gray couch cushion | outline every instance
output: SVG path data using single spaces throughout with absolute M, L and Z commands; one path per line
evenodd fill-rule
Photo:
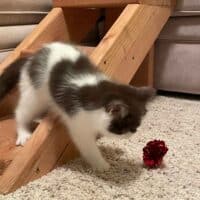
M 13 48 L 21 42 L 25 37 L 28 34 L 33 30 L 36 25 L 21 25 L 19 26 L 0 26 L 0 38 L 3 38 L 0 41 L 0 49 L 4 49 Z
M 200 94 L 200 31 L 200 16 L 193 16 L 185 17 L 172 17 L 167 23 L 164 28 L 161 32 L 159 38 L 156 43 L 155 58 L 155 86 L 157 89 L 171 91 L 182 92 L 187 93 Z
M 154 75 L 155 82 L 155 86 L 157 89 L 169 91 L 183 92 L 185 93 L 200 94 L 200 43 L 178 43 L 170 41 L 163 41 L 161 40 L 156 42 L 155 61 L 155 77 Z

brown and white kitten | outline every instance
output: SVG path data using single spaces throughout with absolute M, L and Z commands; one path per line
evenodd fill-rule
M 84 54 L 71 45 L 57 42 L 46 45 L 34 55 L 27 58 L 19 59 L 4 71 L 0 78 L 0 99 L 19 81 L 20 91 L 20 97 L 18 105 L 16 109 L 17 133 L 18 135 L 16 145 L 24 145 L 27 140 L 31 137 L 30 123 L 43 112 L 50 110 L 59 116 L 62 121 L 68 128 L 70 136 L 82 155 L 91 166 L 95 169 L 102 171 L 109 169 L 109 165 L 102 156 L 96 144 L 96 139 L 98 135 L 105 136 L 121 136 L 136 132 L 142 118 L 146 112 L 146 104 L 154 94 L 155 90 L 151 88 L 145 87 L 138 88 L 118 83 L 110 79 L 96 68 Z

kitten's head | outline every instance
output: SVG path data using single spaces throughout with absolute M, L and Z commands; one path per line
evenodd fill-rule
M 146 87 L 142 87 L 138 88 L 134 87 L 121 85 L 122 86 L 117 86 L 105 96 L 105 104 L 104 104 L 106 112 L 108 113 L 111 118 L 111 121 L 108 128 L 108 131 L 116 135 L 124 135 L 129 133 L 134 133 L 136 132 L 138 127 L 140 126 L 142 118 L 146 113 L 146 106 L 147 102 L 149 102 L 155 94 L 155 90 L 152 88 Z

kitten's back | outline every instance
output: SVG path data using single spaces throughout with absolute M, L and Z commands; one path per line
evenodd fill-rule
M 33 55 L 27 68 L 27 71 L 31 81 L 36 88 L 40 87 L 43 83 L 47 82 L 50 77 L 50 74 L 56 65 L 64 60 L 66 60 L 73 63 L 77 61 L 81 54 L 76 48 L 71 45 L 58 42 L 54 42 L 46 45 L 42 48 L 34 55 Z

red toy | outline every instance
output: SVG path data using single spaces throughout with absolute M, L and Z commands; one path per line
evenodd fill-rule
M 168 150 L 167 146 L 166 146 L 164 141 L 159 140 L 155 140 L 147 143 L 145 147 L 143 149 L 143 159 L 144 165 L 150 168 L 155 168 L 160 166 L 162 162 L 164 156 L 167 152 Z

